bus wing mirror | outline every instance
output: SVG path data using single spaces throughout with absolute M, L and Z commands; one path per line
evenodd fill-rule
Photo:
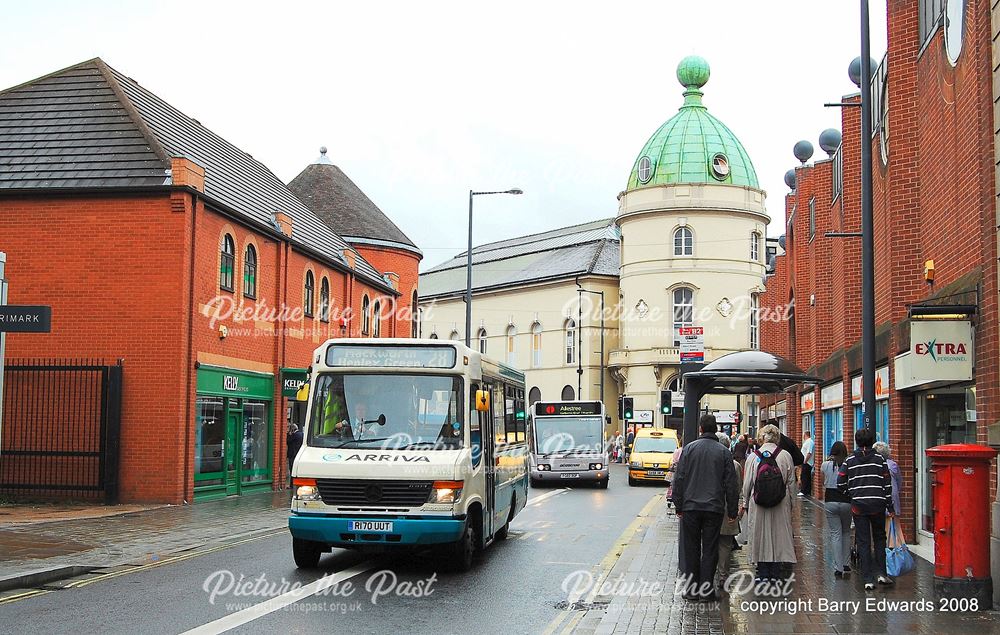
M 386 424 L 387 420 L 384 414 L 380 414 L 377 419 L 377 423 L 381 426 L 387 425 Z
M 490 398 L 489 391 L 485 390 L 476 390 L 476 410 L 479 412 L 488 412 L 490 405 Z
M 305 382 L 299 389 L 296 393 L 296 400 L 303 402 L 308 401 L 309 395 L 309 384 Z

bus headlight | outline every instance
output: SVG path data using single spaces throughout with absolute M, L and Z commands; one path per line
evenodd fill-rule
M 293 485 L 295 488 L 295 499 L 305 501 L 312 501 L 321 500 L 315 479 L 307 478 L 293 478 Z
M 603 464 L 601 463 L 592 463 L 588 466 L 590 470 L 599 470 L 603 469 Z
M 538 471 L 550 471 L 550 465 L 546 464 L 538 464 L 537 467 Z
M 464 481 L 437 481 L 433 483 L 432 489 L 427 502 L 429 503 L 448 504 L 452 504 L 456 503 L 460 500 L 463 489 Z

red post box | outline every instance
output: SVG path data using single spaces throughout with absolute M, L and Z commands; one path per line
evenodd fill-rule
M 935 590 L 940 597 L 978 599 L 978 610 L 990 610 L 992 606 L 993 586 L 990 568 L 989 538 L 991 533 L 989 507 L 990 483 L 990 464 L 998 451 L 988 447 L 972 444 L 948 444 L 924 450 L 932 462 L 931 470 L 934 520 Z

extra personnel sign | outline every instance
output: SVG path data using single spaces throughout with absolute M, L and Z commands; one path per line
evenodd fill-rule
M 47 333 L 51 331 L 51 306 L 0 306 L 0 332 L 15 333 Z

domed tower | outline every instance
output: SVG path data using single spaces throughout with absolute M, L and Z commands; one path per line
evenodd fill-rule
M 681 406 L 678 381 L 685 327 L 703 327 L 705 363 L 728 352 L 757 348 L 759 340 L 758 294 L 762 292 L 766 266 L 765 234 L 769 221 L 753 164 L 739 139 L 704 106 L 702 90 L 710 78 L 710 67 L 702 57 L 688 56 L 677 66 L 677 79 L 684 88 L 681 109 L 656 130 L 637 155 L 625 191 L 620 194 L 617 222 L 621 230 L 621 349 L 614 352 L 608 362 L 624 385 L 624 392 L 635 399 L 635 410 L 653 410 L 656 425 L 678 425 L 681 419 L 677 406 L 667 418 L 661 414 L 660 390 L 671 390 L 674 403 Z M 727 397 L 710 404 L 710 408 L 727 411 L 736 410 L 736 398 Z

